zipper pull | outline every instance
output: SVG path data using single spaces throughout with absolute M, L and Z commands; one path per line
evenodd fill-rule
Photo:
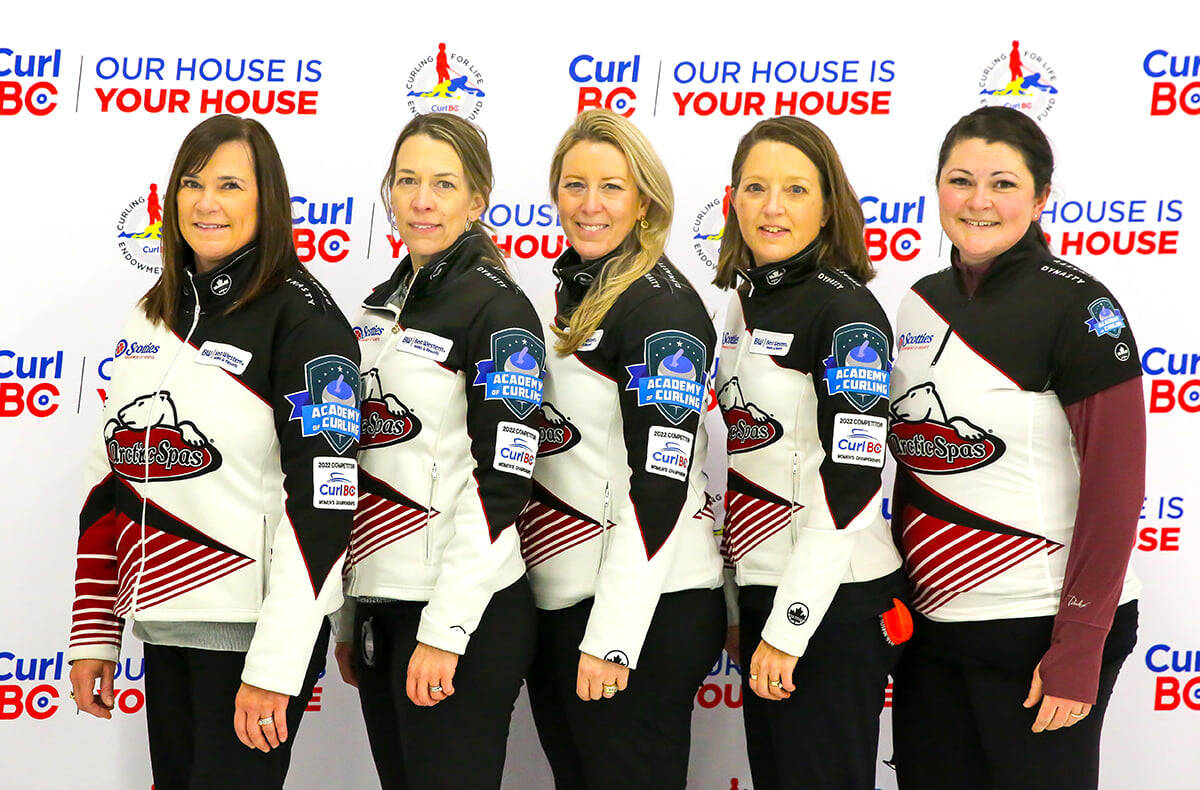
M 432 466 L 432 478 L 435 482 L 437 478 L 437 465 L 436 461 L 433 461 Z
M 400 322 L 398 318 L 396 322 L 393 326 L 391 330 L 393 334 L 399 333 L 401 330 Z

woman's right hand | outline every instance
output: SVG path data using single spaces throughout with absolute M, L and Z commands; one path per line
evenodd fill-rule
M 353 666 L 352 656 L 353 654 L 353 644 L 350 642 L 338 642 L 335 646 L 334 655 L 342 678 L 345 683 L 353 687 L 358 688 L 358 683 L 357 679 Z
M 100 718 L 111 719 L 115 701 L 114 690 L 115 662 L 101 659 L 78 659 L 72 663 L 69 675 L 75 702 L 79 710 Z M 101 679 L 99 693 L 95 692 L 95 682 L 97 678 Z

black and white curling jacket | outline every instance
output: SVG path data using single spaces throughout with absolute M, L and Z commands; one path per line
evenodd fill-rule
M 595 597 L 580 651 L 635 668 L 660 594 L 690 589 L 711 589 L 720 585 L 721 569 L 702 469 L 708 445 L 702 417 L 711 406 L 711 376 L 715 339 L 713 325 L 697 293 L 665 258 L 620 295 L 594 334 L 572 355 L 549 352 L 533 496 L 520 521 L 522 548 L 538 608 L 561 609 Z M 557 326 L 577 308 L 607 259 L 584 262 L 572 249 L 555 263 Z
M 371 597 L 428 602 L 421 615 L 417 640 L 462 655 L 493 594 L 515 582 L 524 572 L 515 521 L 529 497 L 538 437 L 534 422 L 541 403 L 545 347 L 537 315 L 525 295 L 504 271 L 486 262 L 484 232 L 473 229 L 412 274 L 411 258 L 405 258 L 390 280 L 376 287 L 363 304 L 363 315 L 358 327 L 363 373 L 363 429 L 359 456 L 361 493 L 346 563 L 345 592 L 349 598 Z M 354 601 L 348 600 L 337 622 L 340 641 L 349 641 Z M 390 300 L 404 284 L 409 290 L 399 306 Z
M 868 289 L 845 273 L 819 264 L 816 241 L 791 259 L 742 273 L 744 281 L 730 301 L 718 370 L 718 400 L 728 431 L 729 476 L 722 550 L 738 586 L 760 585 L 778 588 L 761 638 L 787 654 L 802 656 L 841 585 L 882 579 L 898 569 L 901 561 L 881 512 L 881 477 L 886 443 L 891 332 L 886 316 Z M 875 616 L 891 606 L 890 595 L 881 594 L 884 606 L 866 616 Z
M 87 467 L 87 496 L 81 512 L 69 657 L 117 660 L 124 619 L 147 622 L 256 622 L 241 680 L 248 684 L 290 695 L 299 693 L 322 618 L 341 604 L 341 569 L 355 506 L 358 421 L 358 353 L 349 324 L 321 285 L 300 269 L 274 290 L 227 315 L 256 271 L 256 251 L 253 247 L 206 274 L 187 272 L 178 313 L 169 326 L 150 323 L 140 306 L 133 310 L 118 344 L 103 414 L 104 423 Z

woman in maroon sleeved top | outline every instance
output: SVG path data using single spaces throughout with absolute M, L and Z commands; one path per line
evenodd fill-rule
M 913 589 L 915 633 L 895 675 L 893 730 L 898 781 L 902 790 L 1095 788 L 1098 782 L 1100 730 L 1117 674 L 1136 641 L 1138 581 L 1128 568 L 1144 493 L 1145 421 L 1139 355 L 1126 315 L 1113 294 L 1091 276 L 1052 255 L 1037 220 L 1050 194 L 1053 155 L 1048 141 L 1033 119 L 1013 109 L 986 107 L 961 118 L 949 131 L 939 153 L 937 182 L 941 223 L 953 246 L 951 267 L 918 281 L 902 302 L 896 323 L 897 357 L 891 376 L 892 432 L 888 443 L 898 463 L 892 523 Z

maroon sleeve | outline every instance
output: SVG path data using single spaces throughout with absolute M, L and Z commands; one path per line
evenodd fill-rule
M 1144 499 L 1146 444 L 1145 412 L 1141 377 L 1131 378 L 1064 407 L 1076 443 L 1081 464 L 1079 501 L 1058 614 L 1054 622 L 1051 646 L 1040 663 L 1045 694 L 1095 704 L 1103 647 L 1120 597 Z

